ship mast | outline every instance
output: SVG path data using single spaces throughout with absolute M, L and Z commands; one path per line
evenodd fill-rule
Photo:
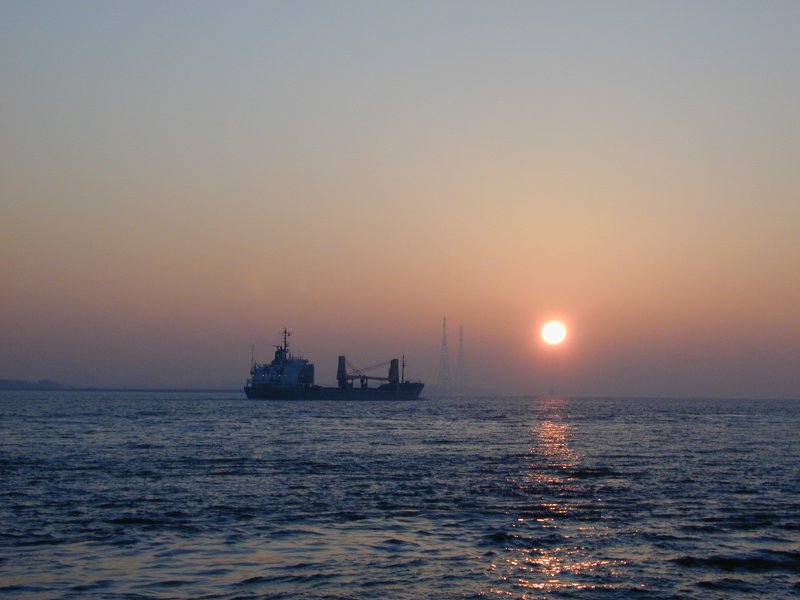
M 284 328 L 283 333 L 283 346 L 284 350 L 288 351 L 288 338 L 291 334 L 292 333 L 288 332 L 286 328 Z
M 288 330 L 284 327 L 282 334 L 283 338 L 283 343 L 282 350 L 284 355 L 287 360 L 292 358 L 289 352 L 289 348 L 288 339 L 291 334 Z

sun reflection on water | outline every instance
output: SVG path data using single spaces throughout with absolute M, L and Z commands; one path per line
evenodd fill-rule
M 586 485 L 575 475 L 581 467 L 581 456 L 570 444 L 577 432 L 569 419 L 567 400 L 549 397 L 544 405 L 544 414 L 531 428 L 531 446 L 526 456 L 527 468 L 514 484 L 521 502 L 515 507 L 517 516 L 510 527 L 513 532 L 503 552 L 497 553 L 489 574 L 497 584 L 489 591 L 498 596 L 513 596 L 527 599 L 544 597 L 555 590 L 615 588 L 614 579 L 620 575 L 617 568 L 625 562 L 613 558 L 592 556 L 592 541 L 610 534 L 598 519 L 586 518 L 587 507 L 590 511 L 593 498 L 586 498 Z

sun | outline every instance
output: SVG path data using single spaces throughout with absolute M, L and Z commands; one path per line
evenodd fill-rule
M 550 345 L 559 345 L 566 339 L 567 333 L 567 329 L 563 322 L 555 320 L 546 322 L 541 330 L 541 337 L 544 342 Z

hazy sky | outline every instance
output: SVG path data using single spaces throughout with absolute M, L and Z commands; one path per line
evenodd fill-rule
M 293 348 L 316 362 L 318 382 L 334 381 L 338 353 L 363 366 L 406 353 L 409 376 L 436 383 L 443 315 L 449 319 L 451 369 L 455 368 L 458 326 L 463 325 L 469 382 L 514 393 L 766 397 L 800 396 L 800 1 L 583 2 L 180 2 L 2 1 L 0 14 L 0 377 L 53 378 L 75 385 L 239 386 L 246 380 L 253 343 L 257 358 L 267 359 L 283 325 L 294 331 Z M 544 348 L 536 334 L 544 319 L 556 316 L 568 323 L 569 339 L 559 348 Z

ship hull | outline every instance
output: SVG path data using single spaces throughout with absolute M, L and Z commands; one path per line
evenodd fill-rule
M 244 388 L 247 398 L 252 399 L 275 400 L 306 400 L 321 399 L 321 387 L 315 386 L 300 388 L 289 388 L 266 385 L 251 385 Z
M 425 384 L 413 382 L 404 382 L 394 386 L 386 385 L 373 388 L 363 387 L 351 387 L 343 388 L 335 387 L 313 386 L 302 388 L 289 388 L 265 385 L 247 386 L 243 389 L 249 399 L 278 400 L 365 400 L 371 401 L 386 400 L 417 400 Z

